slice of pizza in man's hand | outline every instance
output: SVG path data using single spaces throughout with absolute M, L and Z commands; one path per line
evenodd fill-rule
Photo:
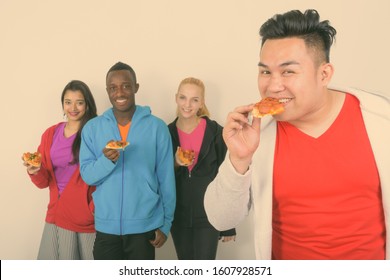
M 104 146 L 109 149 L 122 150 L 120 149 L 124 150 L 130 143 L 126 141 L 116 140 L 118 141 L 113 140 L 106 144 L 108 145 Z
M 252 111 L 252 114 L 254 117 L 261 118 L 267 115 L 275 115 L 284 112 L 284 108 L 283 104 L 279 102 L 279 99 L 270 97 L 266 97 L 255 104 Z

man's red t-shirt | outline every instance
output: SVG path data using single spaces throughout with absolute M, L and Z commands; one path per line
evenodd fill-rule
M 286 122 L 278 122 L 274 169 L 273 218 L 273 230 L 272 251 L 274 259 L 385 259 L 385 228 L 379 177 L 375 161 L 360 109 L 358 99 L 347 93 L 343 107 L 339 115 L 329 129 L 318 138 L 313 138 Z

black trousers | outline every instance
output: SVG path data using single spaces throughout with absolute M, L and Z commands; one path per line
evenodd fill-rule
M 155 230 L 144 233 L 137 234 L 117 235 L 108 234 L 96 231 L 96 237 L 93 250 L 94 259 L 97 260 L 155 260 L 155 249 L 153 245 L 151 245 L 149 241 L 154 239 Z
M 220 232 L 213 228 L 189 228 L 181 227 L 176 225 L 172 225 L 171 232 L 177 256 L 179 260 L 215 260 L 216 256 Z

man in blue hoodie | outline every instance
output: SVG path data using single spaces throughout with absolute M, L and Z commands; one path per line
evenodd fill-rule
M 93 254 L 95 259 L 155 259 L 155 248 L 161 247 L 165 242 L 169 233 L 174 213 L 176 197 L 173 158 L 171 138 L 166 124 L 160 119 L 152 115 L 149 107 L 135 105 L 135 95 L 139 88 L 134 70 L 127 64 L 118 62 L 109 69 L 106 78 L 106 88 L 112 107 L 106 111 L 102 115 L 91 120 L 84 126 L 80 151 L 80 172 L 84 181 L 90 185 L 96 185 L 96 190 L 93 195 L 95 207 L 95 226 L 97 231 Z M 106 147 L 107 143 L 113 140 L 126 141 L 130 143 L 126 148 L 119 150 Z

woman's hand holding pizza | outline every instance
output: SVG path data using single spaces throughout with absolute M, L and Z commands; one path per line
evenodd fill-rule
M 27 171 L 30 175 L 34 175 L 38 173 L 41 167 L 41 163 L 42 159 L 41 154 L 38 152 L 31 153 L 29 152 L 27 152 L 22 155 L 23 165 L 27 167 Z
M 175 158 L 176 162 L 179 166 L 188 166 L 192 165 L 195 159 L 195 152 L 191 150 L 185 150 L 178 146 L 175 154 Z
M 40 170 L 40 166 L 38 167 L 32 165 L 26 162 L 23 162 L 23 165 L 27 167 L 27 170 L 28 174 L 32 175 L 36 175 L 39 171 Z
M 252 160 L 252 156 L 258 147 L 260 139 L 260 125 L 261 121 L 260 118 L 253 118 L 252 123 L 249 122 L 249 113 L 253 111 L 254 104 L 237 107 L 234 111 L 229 113 L 223 130 L 223 138 L 229 150 L 230 161 L 238 173 L 244 174 L 247 170 Z

